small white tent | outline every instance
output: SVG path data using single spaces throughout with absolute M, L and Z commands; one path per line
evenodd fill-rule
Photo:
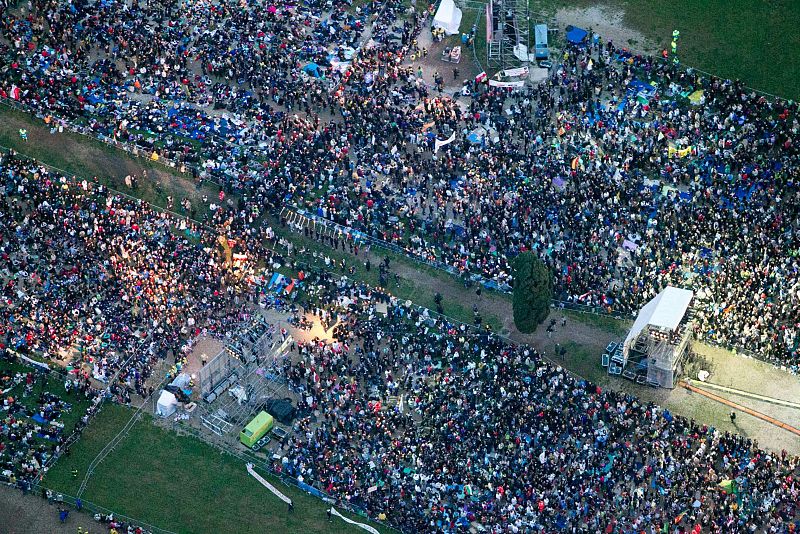
M 455 6 L 454 0 L 442 0 L 431 25 L 435 28 L 441 28 L 448 35 L 458 34 L 463 12 Z
M 176 411 L 178 402 L 174 394 L 168 391 L 164 390 L 161 393 L 157 403 L 156 414 L 162 417 L 168 417 Z

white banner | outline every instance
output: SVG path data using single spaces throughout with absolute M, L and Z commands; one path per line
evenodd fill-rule
M 346 517 L 341 514 L 336 510 L 332 506 L 330 509 L 332 514 L 340 518 L 349 524 L 351 524 L 361 528 L 373 534 L 380 534 L 378 530 L 371 526 L 366 524 L 357 522 Z
M 45 363 L 34 360 L 20 353 L 15 351 L 11 351 L 18 357 L 22 359 L 32 365 L 38 367 L 48 370 L 50 369 L 49 365 Z
M 246 465 L 248 473 L 252 475 L 257 480 L 268 489 L 275 495 L 284 502 L 291 505 L 291 499 L 285 495 L 267 481 L 253 469 L 253 464 L 248 463 Z
M 451 143 L 455 140 L 455 132 L 453 132 L 449 138 L 445 140 L 441 140 L 437 139 L 435 141 L 435 148 L 434 153 L 438 153 L 438 150 L 443 146 L 445 146 Z
M 509 88 L 519 88 L 524 87 L 525 83 L 524 81 L 504 82 L 499 81 L 493 79 L 489 80 L 489 85 L 494 87 Z
M 523 77 L 527 78 L 529 75 L 529 67 L 518 67 L 520 68 L 515 68 L 503 70 L 498 73 L 502 77 Z

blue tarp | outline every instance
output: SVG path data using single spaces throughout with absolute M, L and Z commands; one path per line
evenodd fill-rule
M 475 144 L 480 144 L 482 141 L 482 136 L 479 136 L 476 132 L 475 134 L 474 132 L 469 134 L 467 138 L 470 143 Z
M 656 93 L 656 88 L 650 84 L 639 80 L 633 80 L 628 86 L 628 92 L 636 94 L 643 93 L 643 96 L 649 97 Z
M 322 71 L 317 64 L 312 62 L 305 66 L 302 70 L 311 76 L 318 78 L 323 78 L 324 76 Z
M 568 42 L 575 44 L 582 44 L 586 41 L 588 36 L 588 32 L 584 29 L 572 26 L 567 27 L 567 34 L 566 34 Z
M 298 482 L 298 488 L 310 494 L 319 498 L 324 498 L 327 496 L 321 492 L 317 489 L 303 482 Z

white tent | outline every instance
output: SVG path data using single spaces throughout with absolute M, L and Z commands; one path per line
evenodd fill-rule
M 679 326 L 693 297 L 693 291 L 668 286 L 642 308 L 637 317 L 632 328 L 627 336 L 623 346 L 625 358 L 631 345 L 645 327 L 652 326 L 673 331 Z
M 442 0 L 431 25 L 435 28 L 442 28 L 447 35 L 458 34 L 463 12 L 455 6 L 454 0 Z
M 174 394 L 163 389 L 158 400 L 156 410 L 156 414 L 162 417 L 168 417 L 176 411 L 178 402 Z

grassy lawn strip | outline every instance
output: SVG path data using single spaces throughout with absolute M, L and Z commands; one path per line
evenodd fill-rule
M 601 330 L 620 337 L 626 336 L 632 325 L 632 320 L 618 319 L 606 316 L 596 315 L 589 313 L 583 313 L 570 310 L 563 310 L 564 315 L 576 321 L 596 327 Z
M 656 2 L 641 0 L 530 0 L 531 12 L 555 13 L 560 8 L 608 7 L 613 12 L 624 12 L 624 24 L 640 33 L 661 48 L 669 48 L 673 29 L 681 31 L 677 50 L 681 61 L 684 65 L 702 69 L 722 78 L 741 79 L 750 87 L 790 99 L 800 98 L 800 33 L 796 28 L 800 15 L 800 3 L 795 0 L 776 0 L 768 2 L 755 2 L 744 0 L 675 0 L 671 2 Z M 626 47 L 628 43 L 614 43 Z
M 608 385 L 610 381 L 606 369 L 601 366 L 601 353 L 595 353 L 584 346 L 573 341 L 568 341 L 562 345 L 567 349 L 567 354 L 566 359 L 558 362 L 568 369 L 593 382 L 603 386 Z
M 295 511 L 289 515 L 286 505 L 248 474 L 242 460 L 223 453 L 194 437 L 182 436 L 153 425 L 149 415 L 145 415 L 134 426 L 129 434 L 96 470 L 87 487 L 84 499 L 162 528 L 182 533 L 228 532 L 247 533 L 281 532 L 348 533 L 355 529 L 341 520 L 327 521 L 324 502 L 292 487 L 288 487 L 259 469 L 260 473 L 295 502 Z M 129 408 L 108 404 L 74 447 L 70 456 L 62 458 L 44 479 L 47 486 L 74 495 L 90 462 L 133 414 Z M 77 469 L 80 474 L 76 479 L 71 476 L 72 469 Z
M 34 384 L 32 392 L 29 396 L 24 396 L 25 385 L 24 381 L 12 388 L 6 393 L 4 397 L 12 397 L 22 404 L 26 409 L 33 410 L 37 408 L 37 402 L 42 391 L 51 393 L 56 395 L 71 405 L 70 411 L 62 413 L 57 421 L 64 424 L 63 430 L 64 436 L 72 433 L 76 423 L 85 413 L 89 403 L 83 395 L 73 393 L 67 394 L 61 377 L 54 374 L 48 374 L 45 387 L 41 387 L 38 373 L 34 368 L 25 364 L 1 360 L 0 365 L 0 372 L 12 374 L 21 373 L 34 373 Z M 35 438 L 39 441 L 45 441 L 40 438 Z
M 48 126 L 41 120 L 28 114 L 0 104 L 0 146 L 12 148 L 26 155 L 71 174 L 89 179 L 96 176 L 100 182 L 125 192 L 124 175 L 130 173 L 138 173 L 141 179 L 141 169 L 147 169 L 149 173 L 159 172 L 175 176 L 176 180 L 171 181 L 171 191 L 160 190 L 150 181 L 139 180 L 141 185 L 136 191 L 136 195 L 146 201 L 162 207 L 166 205 L 166 198 L 170 193 L 177 198 L 184 198 L 188 194 L 187 181 L 191 179 L 189 174 L 142 157 L 135 156 L 91 137 L 65 131 L 61 133 L 51 134 Z M 22 141 L 19 134 L 19 128 L 28 129 L 29 142 Z M 76 145 L 81 145 L 79 150 L 71 149 Z M 112 167 L 108 164 L 113 162 L 117 164 Z

